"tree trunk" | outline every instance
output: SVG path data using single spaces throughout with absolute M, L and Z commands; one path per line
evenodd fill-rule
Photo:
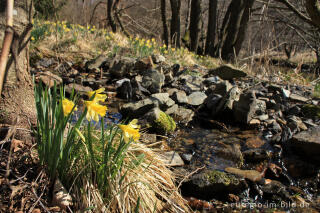
M 114 18 L 114 12 L 113 8 L 114 10 L 113 4 L 114 6 L 114 1 L 112 0 L 108 0 L 107 5 L 107 16 L 108 22 L 111 28 L 114 33 L 116 32 L 117 28 Z
M 307 12 L 309 15 L 313 23 L 320 28 L 320 1 L 318 0 L 305 0 L 305 4 Z
M 209 7 L 208 22 L 208 26 L 206 40 L 205 54 L 207 55 L 214 56 L 214 48 L 216 36 L 216 26 L 217 8 L 217 0 L 209 0 Z
M 181 0 L 170 0 L 172 14 L 171 17 L 170 35 L 171 41 L 171 45 L 177 48 L 180 48 L 181 44 L 180 43 L 181 38 L 180 25 L 180 16 Z
M 161 15 L 163 26 L 163 39 L 165 43 L 165 44 L 168 48 L 169 42 L 169 36 L 167 23 L 166 8 L 166 0 L 161 0 Z
M 201 16 L 201 4 L 202 0 L 192 0 L 191 4 L 190 23 L 190 50 L 196 52 L 197 52 L 198 47 L 199 43 L 200 22 Z
M 241 48 L 243 41 L 245 37 L 245 32 L 247 28 L 247 24 L 249 20 L 250 12 L 254 2 L 254 0 L 232 0 L 228 8 L 224 18 L 221 30 L 221 33 L 219 37 L 219 42 L 217 50 L 216 55 L 220 55 L 221 53 L 221 58 L 228 61 L 232 61 L 238 54 Z
M 0 122 L 11 125 L 13 124 L 17 117 L 19 117 L 19 121 L 18 125 L 29 129 L 29 123 L 36 123 L 36 115 L 33 88 L 31 76 L 29 70 L 29 60 L 28 49 L 30 38 L 30 22 L 33 15 L 32 12 L 31 0 L 15 0 L 14 8 L 16 12 L 13 25 L 14 31 L 17 33 L 12 44 L 16 43 L 17 47 L 17 64 L 14 63 L 13 53 L 7 63 L 5 80 L 3 90 L 0 99 Z M 0 24 L 0 28 L 4 30 L 5 17 L 5 13 L 2 7 L 6 7 L 6 4 L 1 4 Z M 0 32 L 0 40 L 3 40 L 3 32 Z

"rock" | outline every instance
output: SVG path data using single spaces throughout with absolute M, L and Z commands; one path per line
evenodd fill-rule
M 177 110 L 170 114 L 174 119 L 176 121 L 182 124 L 188 124 L 191 120 L 192 122 L 192 120 L 194 116 L 194 112 L 192 110 L 184 108 L 185 107 L 179 107 Z
M 228 65 L 223 65 L 215 69 L 209 71 L 209 76 L 218 76 L 224 80 L 228 80 L 237 79 L 242 77 L 246 77 L 247 75 L 245 72 L 232 66 L 233 65 L 226 64 Z
M 48 68 L 55 64 L 57 62 L 52 58 L 44 58 L 40 59 L 36 64 L 36 67 L 39 67 Z
M 288 114 L 291 115 L 297 115 L 301 112 L 301 108 L 299 106 L 295 105 L 296 106 L 291 106 L 293 107 L 289 108 Z
M 158 108 L 154 108 L 150 111 L 144 116 L 147 121 L 148 121 L 155 131 L 161 134 L 165 134 L 170 133 L 174 131 L 176 127 L 176 124 L 172 117 L 168 115 L 164 112 L 162 111 Z
M 266 108 L 266 102 L 264 100 L 256 99 L 256 110 L 255 108 L 256 112 L 254 112 L 258 115 L 261 115 L 265 113 L 266 111 L 267 106 Z
M 282 129 L 280 125 L 276 120 L 272 120 L 270 125 L 267 127 L 271 128 L 271 131 L 275 133 L 278 133 L 282 131 Z
M 70 93 L 71 95 L 73 88 L 74 90 L 77 94 L 83 95 L 87 95 L 87 92 L 93 91 L 92 90 L 90 87 L 86 87 L 79 84 L 72 83 L 65 86 L 65 91 L 69 93 L 69 95 Z
M 246 162 L 253 162 L 255 163 L 261 161 L 267 160 L 271 158 L 271 152 L 261 148 L 256 148 L 258 149 L 250 149 L 243 152 L 242 153 L 244 158 Z
M 62 78 L 57 75 L 54 74 L 48 71 L 44 72 L 43 72 L 39 74 L 36 78 L 39 80 L 41 80 L 44 84 L 50 88 L 54 86 L 54 84 L 55 82 L 57 86 L 59 85 L 63 82 Z
M 174 78 L 172 72 L 168 72 L 170 73 L 166 73 L 165 76 L 165 84 L 167 85 L 173 82 L 174 80 Z
M 271 197 L 271 200 L 280 202 L 292 200 L 290 198 L 290 194 L 287 192 L 286 187 L 285 185 L 278 181 L 272 180 L 271 182 L 262 186 L 261 187 L 262 192 L 268 197 Z
M 253 117 L 256 111 L 257 107 L 257 103 L 256 99 L 255 94 L 254 92 L 247 92 L 249 93 L 242 94 L 240 97 L 239 101 L 233 103 L 233 114 L 235 118 L 236 121 L 243 123 L 249 123 L 249 122 Z
M 269 115 L 267 114 L 262 114 L 264 115 L 255 116 L 255 118 L 261 120 L 259 121 L 264 121 L 269 119 Z
M 141 86 L 141 84 L 137 79 L 138 76 L 135 77 L 135 78 L 130 81 L 131 82 L 132 90 L 133 90 L 132 92 L 133 98 L 139 100 L 144 99 L 147 94 L 149 96 L 151 94 L 148 90 Z
M 227 111 L 227 112 L 233 110 L 233 106 L 234 102 L 239 100 L 241 92 L 239 88 L 236 86 L 229 91 L 227 95 L 223 97 L 219 104 L 216 108 L 212 108 L 211 111 L 212 116 L 214 116 L 218 113 L 222 112 Z
M 180 85 L 181 85 L 180 89 L 184 90 L 187 94 L 189 94 L 193 92 L 202 90 L 202 89 L 204 86 L 202 82 L 203 82 L 203 78 L 198 76 L 194 76 L 185 74 L 180 76 L 179 76 L 178 80 Z
M 317 170 L 318 170 L 316 165 L 302 160 L 303 159 L 298 159 L 297 157 L 293 158 L 292 157 L 290 158 L 288 157 L 283 159 L 284 164 L 290 177 L 295 178 L 303 178 L 315 176 L 317 174 Z
M 144 57 L 146 58 L 142 58 L 138 60 L 135 64 L 134 69 L 140 71 L 148 70 L 153 68 L 154 67 L 153 62 L 151 58 L 152 57 Z
M 207 97 L 207 95 L 203 92 L 194 92 L 188 96 L 188 104 L 195 106 L 199 106 L 200 105 L 204 102 Z
M 157 142 L 157 138 L 156 134 L 154 134 L 142 133 L 140 138 L 139 141 L 141 141 L 145 143 L 149 143 L 150 144 L 155 143 Z
M 173 92 L 172 96 L 171 96 L 174 101 L 179 104 L 183 104 L 188 103 L 188 98 L 185 92 L 180 90 L 179 90 L 175 92 Z
M 267 86 L 268 91 L 272 93 L 277 92 L 282 92 L 283 87 L 280 85 L 272 84 Z
M 290 116 L 287 120 L 287 126 L 292 130 L 290 131 L 294 132 L 302 130 L 306 130 L 308 129 L 306 125 L 305 125 L 299 117 L 294 116 Z
M 192 176 L 189 180 L 183 183 L 181 187 L 182 195 L 189 197 L 196 197 L 200 199 L 210 200 L 214 198 L 217 199 L 217 198 L 226 199 L 229 194 L 239 194 L 248 187 L 244 179 L 239 178 L 231 174 L 227 174 L 227 173 L 216 170 L 208 170 Z
M 191 162 L 193 156 L 194 155 L 190 154 L 183 153 L 181 156 L 181 157 L 184 161 L 185 162 L 188 164 Z
M 320 160 L 320 154 L 319 156 L 320 150 L 320 126 L 316 127 L 312 127 L 307 131 L 303 131 L 293 136 L 291 140 L 290 139 L 290 144 L 295 152 L 303 157 L 319 162 Z
M 290 96 L 290 100 L 294 101 L 303 102 L 304 103 L 308 101 L 309 99 L 299 95 L 295 94 L 291 94 Z
M 271 99 L 271 100 L 266 102 L 266 105 L 268 109 L 279 110 L 280 108 L 280 104 L 278 103 L 273 99 Z
M 55 67 L 54 71 L 58 72 L 58 73 L 67 75 L 68 76 L 72 76 L 72 73 L 70 72 L 72 68 L 72 63 L 70 62 L 63 62 L 59 64 L 57 65 L 59 66 Z M 76 74 L 80 73 L 76 70 L 72 71 L 77 73 Z
M 152 98 L 148 98 L 146 99 L 130 103 L 125 104 L 120 107 L 120 111 L 123 115 L 135 118 L 138 118 L 144 115 L 149 111 L 154 108 L 159 106 L 159 102 L 156 99 Z
M 249 125 L 254 126 L 259 126 L 261 123 L 262 122 L 258 119 L 252 119 L 249 121 Z
M 283 88 L 281 88 L 281 91 L 284 98 L 287 99 L 290 97 L 291 93 L 290 91 Z
M 169 95 L 172 99 L 172 95 L 176 92 L 181 91 L 176 88 L 170 88 L 166 90 L 166 91 Z
M 170 97 L 169 99 L 169 94 L 167 93 L 157 93 L 152 95 L 151 94 L 151 98 L 152 98 L 156 99 L 159 103 L 159 105 L 160 109 L 165 111 L 166 110 L 170 107 L 174 105 L 175 103 Z
M 174 151 L 169 151 L 171 152 L 166 152 L 162 154 L 164 164 L 168 166 L 184 166 L 184 161 L 183 161 L 178 153 Z
M 230 81 L 224 81 L 222 82 L 211 86 L 207 89 L 206 94 L 218 94 L 222 96 L 225 96 L 228 92 L 233 87 L 231 83 L 228 82 Z
M 111 60 L 108 56 L 104 55 L 99 55 L 99 56 L 94 59 L 93 59 L 89 61 L 85 64 L 85 69 L 89 71 L 89 72 L 92 71 L 100 71 L 101 68 L 105 67 L 109 67 Z
M 110 64 L 110 73 L 113 77 L 118 78 L 122 78 L 130 75 L 134 68 L 136 60 L 134 58 L 124 57 L 115 57 L 111 63 Z
M 160 93 L 161 91 L 161 89 L 164 84 L 165 76 L 161 73 L 156 70 L 146 70 L 141 73 L 143 77 L 142 78 L 141 86 L 145 88 L 152 93 Z
M 216 84 L 223 82 L 223 80 L 217 76 L 214 76 L 204 79 L 203 83 L 207 86 L 213 85 Z
M 231 167 L 227 167 L 226 169 L 225 167 L 225 171 L 232 174 L 237 175 L 244 178 L 248 179 L 254 182 L 256 182 L 260 181 L 263 177 L 264 174 L 255 170 L 243 170 L 236 168 Z
M 308 104 L 305 105 L 304 104 L 301 110 L 304 116 L 308 118 L 312 118 L 312 119 L 316 117 L 320 118 L 320 106 L 319 106 Z
M 245 142 L 245 146 L 250 149 L 254 149 L 262 147 L 265 143 L 264 139 L 263 141 L 259 136 L 253 136 L 248 138 L 247 138 Z
M 117 97 L 128 100 L 128 101 L 132 100 L 133 94 L 133 89 L 131 83 L 129 79 L 125 78 L 125 79 L 118 80 L 116 83 L 117 93 Z
M 178 111 L 179 107 L 177 104 L 175 104 L 169 108 L 165 111 L 166 114 L 171 115 Z
M 165 62 L 165 57 L 163 55 L 157 54 L 153 54 L 152 57 L 152 59 L 155 64 L 159 64 L 160 63 Z
M 209 98 L 208 96 L 205 102 L 207 108 L 210 109 L 216 109 L 219 103 L 222 99 L 222 96 L 218 94 L 211 94 L 210 96 L 209 94 Z

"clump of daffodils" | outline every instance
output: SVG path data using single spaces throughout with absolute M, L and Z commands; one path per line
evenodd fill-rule
M 108 107 L 100 104 L 101 103 L 106 102 L 105 101 L 107 97 L 105 94 L 101 94 L 105 91 L 104 87 L 94 91 L 87 92 L 87 97 L 88 95 L 89 100 L 84 102 L 87 109 L 86 117 L 89 122 L 92 120 L 98 122 L 100 117 L 104 117 L 106 114 L 107 108 Z M 139 132 L 140 127 L 141 126 L 137 125 L 138 120 L 134 119 L 127 125 L 122 124 L 117 126 L 122 130 L 124 141 L 128 143 L 131 139 L 136 142 L 138 141 L 140 137 L 140 133 Z M 75 106 L 74 102 L 65 98 L 62 100 L 62 104 L 64 115 L 64 116 L 68 116 L 74 110 L 78 110 Z

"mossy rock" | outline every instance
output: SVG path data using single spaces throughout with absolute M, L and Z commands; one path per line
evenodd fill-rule
M 318 106 L 310 104 L 307 104 L 302 107 L 302 111 L 305 116 L 309 118 L 320 117 L 320 106 Z
M 154 123 L 153 127 L 159 131 L 160 132 L 169 133 L 173 132 L 176 128 L 176 124 L 172 117 L 166 114 L 165 112 L 161 111 L 160 110 L 158 118 L 154 121 Z
M 207 172 L 206 174 L 208 181 L 212 184 L 218 183 L 222 183 L 227 186 L 231 184 L 238 184 L 239 180 L 235 176 L 227 174 L 227 173 L 216 170 L 212 170 L 214 171 Z

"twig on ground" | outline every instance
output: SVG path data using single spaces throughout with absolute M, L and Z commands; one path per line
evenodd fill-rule
M 180 188 L 183 182 L 191 176 L 201 170 L 205 168 L 205 166 L 201 166 L 203 167 L 198 168 L 187 175 L 182 179 L 178 185 L 177 189 L 178 188 Z

